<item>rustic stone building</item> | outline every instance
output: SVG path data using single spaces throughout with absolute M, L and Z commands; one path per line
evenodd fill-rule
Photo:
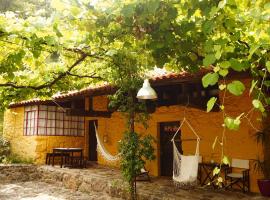
M 118 165 L 118 163 L 111 163 L 103 159 L 96 150 L 95 132 L 93 126 L 93 122 L 97 122 L 99 135 L 103 140 L 105 146 L 111 154 L 117 154 L 118 141 L 121 139 L 126 123 L 121 113 L 108 111 L 108 95 L 114 93 L 116 89 L 109 85 L 96 86 L 57 96 L 52 100 L 44 101 L 36 99 L 11 104 L 9 109 L 5 112 L 4 134 L 10 141 L 13 152 L 23 157 L 34 159 L 36 163 L 41 164 L 45 162 L 46 153 L 57 147 L 83 147 L 85 157 L 90 160 L 97 160 L 98 164 L 113 165 Z M 192 74 L 184 72 L 179 74 L 171 73 L 154 77 L 150 81 L 158 95 L 158 100 L 149 104 L 156 104 L 148 122 L 149 127 L 145 130 L 142 126 L 136 125 L 136 131 L 143 134 L 151 134 L 157 141 L 155 145 L 157 159 L 147 163 L 146 167 L 152 176 L 170 176 L 172 172 L 172 151 L 170 139 L 184 117 L 188 120 L 201 137 L 200 152 L 204 163 L 211 160 L 220 161 L 220 145 L 213 152 L 212 145 L 217 135 L 221 139 L 223 119 L 222 113 L 216 107 L 213 112 L 206 113 L 206 104 L 210 97 L 215 96 L 221 100 L 224 94 L 215 86 L 206 89 L 201 86 L 201 78 L 204 73 Z M 250 122 L 256 127 L 261 127 L 256 118 L 260 117 L 259 113 L 254 112 L 249 120 L 243 119 L 239 131 L 226 131 L 226 143 L 224 147 L 225 154 L 232 158 L 255 160 L 262 150 L 253 137 L 255 131 Z M 252 108 L 251 98 L 248 92 L 250 84 L 250 78 L 244 74 L 236 74 L 229 79 L 240 79 L 246 86 L 245 93 L 239 97 L 227 94 L 225 100 L 225 108 L 228 115 L 235 117 L 241 113 L 246 112 Z M 194 154 L 196 142 L 193 135 L 188 127 L 184 125 L 179 136 L 182 142 L 180 146 L 185 154 Z M 258 191 L 256 180 L 260 176 L 251 169 L 250 175 L 251 185 L 251 191 Z M 185 106 L 189 102 L 188 108 Z

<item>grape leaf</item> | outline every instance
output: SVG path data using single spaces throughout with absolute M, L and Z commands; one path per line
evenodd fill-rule
M 215 103 L 217 100 L 217 98 L 215 97 L 211 97 L 209 101 L 207 103 L 207 112 L 210 112 L 213 108 L 215 104 Z
M 219 75 L 216 73 L 209 73 L 205 75 L 204 75 L 202 79 L 202 83 L 204 88 L 208 87 L 209 85 L 213 86 L 214 85 L 218 82 Z
M 227 86 L 228 91 L 233 94 L 237 96 L 238 96 L 242 95 L 245 89 L 245 87 L 243 83 L 239 81 L 234 81 L 229 84 Z

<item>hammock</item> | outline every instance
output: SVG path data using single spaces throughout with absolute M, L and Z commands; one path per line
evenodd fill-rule
M 112 155 L 107 151 L 105 147 L 101 141 L 101 140 L 98 133 L 95 123 L 94 124 L 95 130 L 97 141 L 97 150 L 104 159 L 108 161 L 113 162 L 118 161 L 120 158 L 120 153 L 119 153 L 116 155 Z
M 172 139 L 173 145 L 173 180 L 174 180 L 176 184 L 183 185 L 191 185 L 196 184 L 198 172 L 199 156 L 199 146 L 200 138 L 188 121 L 184 118 L 182 122 L 174 135 Z M 181 155 L 176 146 L 175 141 L 174 139 L 184 123 L 185 121 L 186 123 L 195 135 L 197 137 L 197 141 L 195 155 L 185 156 L 186 155 Z

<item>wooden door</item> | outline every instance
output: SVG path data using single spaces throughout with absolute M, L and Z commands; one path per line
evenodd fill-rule
M 173 174 L 173 146 L 171 140 L 174 135 L 176 131 L 179 127 L 180 123 L 179 121 L 176 121 L 172 122 L 164 122 L 160 123 L 159 127 L 160 129 L 160 175 L 163 176 L 172 176 Z M 175 139 L 176 145 L 180 153 L 182 153 L 181 140 L 181 131 L 179 131 Z
M 98 124 L 97 120 L 93 120 L 89 121 L 89 160 L 92 161 L 97 161 L 97 141 L 95 131 L 94 123 L 95 123 L 97 127 L 98 125 Z

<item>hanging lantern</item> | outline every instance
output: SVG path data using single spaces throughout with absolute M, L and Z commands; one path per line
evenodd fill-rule
M 145 79 L 143 85 L 143 87 L 138 91 L 137 96 L 138 99 L 143 99 L 145 100 L 150 99 L 148 100 L 153 99 L 151 100 L 157 99 L 157 95 L 154 89 L 151 87 L 148 79 Z

